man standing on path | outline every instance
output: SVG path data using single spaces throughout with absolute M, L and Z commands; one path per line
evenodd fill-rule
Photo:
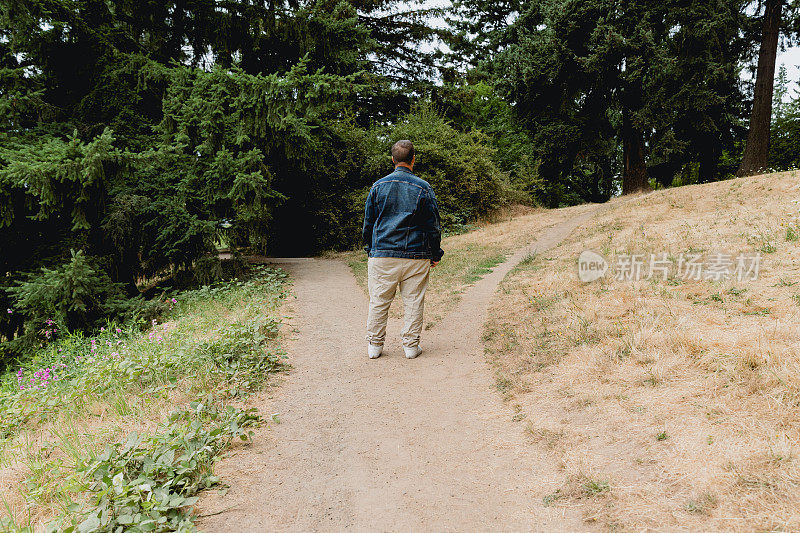
M 388 311 L 398 286 L 404 303 L 404 324 L 402 339 L 405 356 L 411 360 L 421 353 L 419 342 L 423 321 L 423 304 L 431 267 L 436 267 L 442 256 L 439 215 L 434 192 L 428 183 L 414 175 L 415 151 L 411 140 L 400 140 L 393 145 L 391 150 L 395 171 L 374 183 L 366 200 L 363 236 L 368 257 L 368 285 L 370 298 L 367 325 L 368 355 L 373 360 L 381 355 L 385 339 Z

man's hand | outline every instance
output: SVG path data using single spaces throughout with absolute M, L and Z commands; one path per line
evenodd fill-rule
M 439 263 L 439 261 L 431 261 L 431 268 L 436 267 Z

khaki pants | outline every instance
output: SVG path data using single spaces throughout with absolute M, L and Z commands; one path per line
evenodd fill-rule
M 424 298 L 428 282 L 430 269 L 430 260 L 384 257 L 368 258 L 368 285 L 370 298 L 367 325 L 367 340 L 374 345 L 382 346 L 385 340 L 388 312 L 398 286 L 404 303 L 404 327 L 402 333 L 403 346 L 413 347 L 418 345 L 423 322 Z

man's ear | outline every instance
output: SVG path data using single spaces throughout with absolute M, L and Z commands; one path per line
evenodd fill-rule
M 395 167 L 397 163 L 396 162 L 394 156 L 391 157 L 393 165 L 395 165 Z
M 415 164 L 416 159 L 416 155 L 412 156 L 412 159 L 411 166 L 414 166 Z

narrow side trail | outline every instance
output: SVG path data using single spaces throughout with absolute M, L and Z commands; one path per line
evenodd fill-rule
M 287 346 L 293 370 L 271 399 L 255 406 L 266 413 L 279 413 L 281 423 L 259 431 L 252 445 L 239 449 L 221 461 L 216 470 L 231 487 L 224 497 L 211 490 L 202 498 L 200 528 L 207 531 L 341 530 L 398 531 L 448 530 L 573 531 L 588 528 L 576 514 L 544 506 L 541 498 L 564 484 L 556 467 L 541 451 L 527 442 L 520 425 L 510 422 L 513 414 L 494 389 L 494 379 L 486 363 L 480 339 L 489 302 L 502 278 L 528 254 L 548 250 L 604 207 L 594 207 L 543 232 L 535 243 L 510 257 L 467 291 L 458 307 L 433 330 L 423 332 L 421 357 L 406 361 L 399 342 L 400 322 L 390 321 L 384 355 L 375 361 L 367 359 L 364 331 L 368 300 L 343 261 L 318 259 L 275 259 L 294 278 L 296 338 Z

